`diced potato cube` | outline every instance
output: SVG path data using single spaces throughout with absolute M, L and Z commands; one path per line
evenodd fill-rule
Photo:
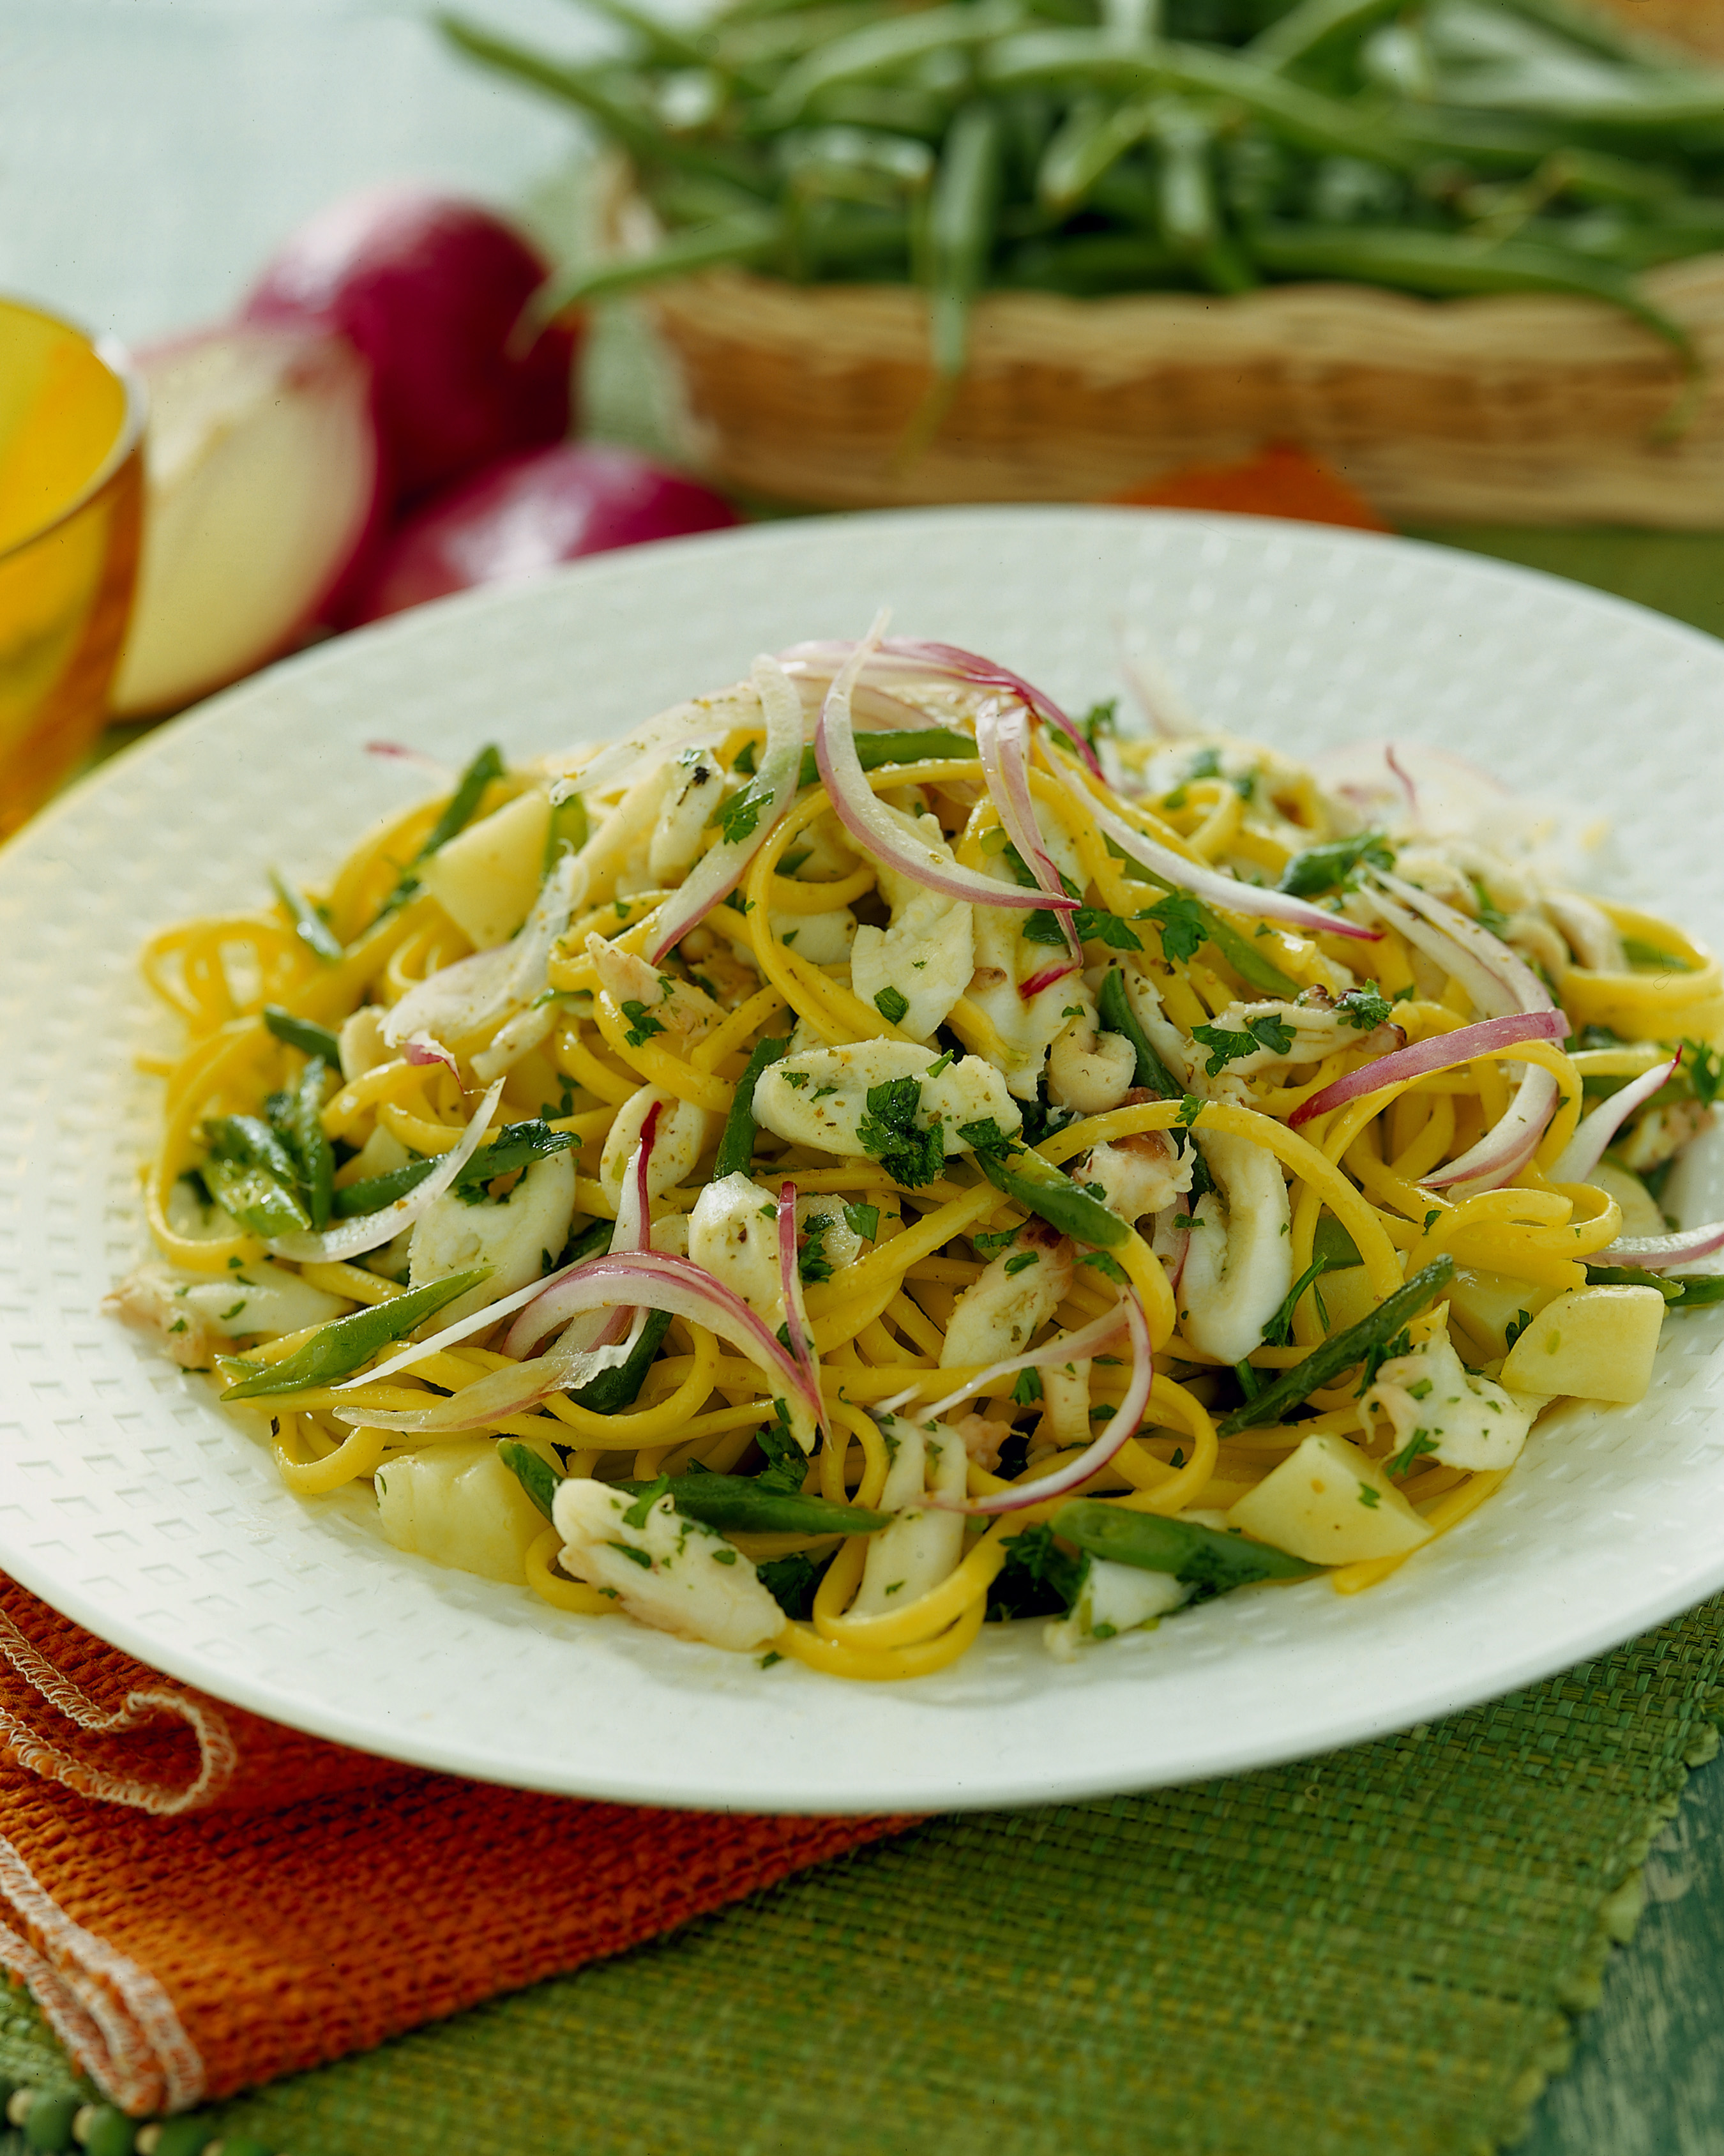
M 1419 1547 L 1433 1532 L 1378 1465 L 1345 1439 L 1324 1432 L 1307 1438 L 1255 1489 L 1230 1508 L 1228 1523 L 1309 1563 L 1333 1565 L 1403 1554 Z
M 1367 1269 L 1362 1265 L 1328 1272 L 1319 1277 L 1318 1288 L 1331 1332 L 1347 1329 L 1371 1313 L 1382 1300 L 1373 1291 Z
M 537 787 L 475 824 L 447 844 L 418 871 L 420 880 L 479 951 L 492 948 L 513 937 L 535 905 L 542 880 L 552 811 L 547 790 Z
M 1469 1334 L 1496 1357 L 1508 1353 L 1510 1326 L 1519 1328 L 1562 1291 L 1492 1270 L 1465 1266 L 1457 1268 L 1448 1299 Z
M 1566 1291 L 1547 1303 L 1516 1342 L 1503 1365 L 1500 1380 L 1505 1386 L 1523 1391 L 1625 1404 L 1639 1401 L 1647 1390 L 1665 1307 L 1660 1291 L 1650 1286 L 1600 1286 Z
M 1600 1160 L 1584 1180 L 1616 1200 L 1623 1215 L 1622 1235 L 1629 1237 L 1659 1236 L 1667 1232 L 1667 1224 L 1659 1206 L 1639 1175 L 1608 1160 Z
M 525 1551 L 545 1528 L 546 1521 L 488 1438 L 449 1439 L 389 1461 L 377 1475 L 375 1485 L 382 1530 L 392 1545 L 440 1563 L 512 1584 L 525 1584 Z

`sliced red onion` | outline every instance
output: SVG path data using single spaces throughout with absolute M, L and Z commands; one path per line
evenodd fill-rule
M 1449 933 L 1393 901 L 1378 890 L 1362 894 L 1363 903 L 1462 984 L 1475 1008 L 1492 1017 L 1511 1013 L 1521 1008 L 1503 976 L 1483 963 Z
M 1380 932 L 1285 894 L 1226 876 L 1163 846 L 1117 815 L 1081 784 L 1075 773 L 1055 758 L 1050 765 L 1054 774 L 1098 828 L 1132 860 L 1152 870 L 1158 878 L 1223 909 L 1249 917 L 1284 921 L 1310 934 L 1328 933 L 1363 941 L 1380 941 Z
M 1680 1065 L 1680 1054 L 1655 1066 L 1606 1099 L 1583 1118 L 1547 1175 L 1552 1183 L 1582 1183 L 1592 1173 L 1619 1128 L 1636 1109 L 1658 1092 Z
M 1002 1379 L 1029 1368 L 1039 1368 L 1090 1357 L 1112 1339 L 1126 1322 L 1123 1306 L 1116 1305 L 1076 1333 L 1060 1334 L 1026 1354 L 996 1362 L 929 1407 L 918 1409 L 919 1417 L 937 1419 L 972 1397 L 995 1388 Z M 896 1414 L 918 1396 L 922 1388 L 915 1385 L 880 1404 L 876 1413 Z
M 649 1174 L 664 1103 L 656 1099 L 649 1105 L 636 1146 L 624 1168 L 619 1192 L 618 1210 L 608 1250 L 613 1256 L 649 1249 L 652 1226 Z M 587 1352 L 611 1345 L 627 1336 L 640 1320 L 634 1308 L 621 1306 L 613 1311 L 585 1316 L 571 1322 L 558 1346 L 567 1352 Z M 530 1308 L 512 1329 L 503 1344 L 503 1352 L 520 1360 L 528 1356 L 550 1327 L 536 1322 Z M 552 1278 L 541 1282 L 541 1293 L 552 1286 Z M 552 1276 L 560 1282 L 572 1268 Z
M 1021 704 L 1005 706 L 991 699 L 977 712 L 974 726 L 979 757 L 989 792 L 1008 836 L 1043 892 L 1049 896 L 1064 896 L 1065 884 L 1037 823 L 1029 775 L 1029 716 Z M 1069 915 L 1062 911 L 1057 915 L 1073 960 L 1081 964 L 1081 950 Z
M 1552 1009 L 1554 1001 L 1541 979 L 1506 943 L 1475 921 L 1424 890 L 1387 870 L 1375 871 L 1374 882 L 1445 935 L 1473 960 L 1478 968 L 1497 983 L 1510 1000 L 1506 1007 L 1527 1011 Z
M 818 1422 L 819 1398 L 793 1358 L 744 1302 L 689 1259 L 649 1250 L 588 1260 L 544 1293 L 543 1332 L 584 1312 L 617 1306 L 666 1311 L 717 1333 L 784 1389 L 795 1406 Z M 580 1368 L 594 1358 L 587 1353 L 569 1355 L 560 1349 L 533 1361 L 494 1371 L 460 1393 L 420 1411 L 336 1410 L 341 1421 L 391 1430 L 440 1433 L 481 1426 L 523 1411 L 567 1385 L 585 1382 Z M 594 1352 L 613 1368 L 619 1350 L 608 1347 Z
M 1386 764 L 1401 787 L 1405 800 L 1408 814 L 1416 824 L 1419 814 L 1419 793 L 1414 780 L 1398 756 L 1393 743 L 1385 743 L 1384 754 Z
M 1078 901 L 1001 882 L 978 872 L 944 864 L 922 843 L 907 834 L 872 791 L 855 752 L 850 701 L 856 679 L 875 648 L 885 616 L 880 616 L 867 639 L 854 647 L 831 684 L 823 705 L 815 738 L 816 762 L 836 815 L 854 839 L 874 859 L 917 884 L 965 902 L 1024 910 L 1048 907 L 1060 911 L 1075 911 Z
M 273 1254 L 301 1264 L 346 1261 L 390 1242 L 419 1218 L 446 1191 L 475 1152 L 488 1127 L 501 1096 L 505 1081 L 500 1078 L 490 1087 L 456 1146 L 441 1158 L 433 1173 L 401 1198 L 376 1214 L 357 1216 L 321 1233 L 303 1230 L 266 1240 L 265 1247 Z
M 422 1066 L 440 1064 L 459 1078 L 459 1064 L 454 1054 L 427 1032 L 420 1031 L 413 1034 L 402 1045 L 403 1059 L 411 1065 Z
M 1132 1376 L 1124 1399 L 1098 1437 L 1071 1461 L 1038 1480 L 977 1498 L 952 1499 L 930 1496 L 929 1505 L 972 1514 L 998 1515 L 1022 1510 L 1060 1495 L 1088 1480 L 1110 1462 L 1137 1430 L 1149 1403 L 1153 1376 L 1152 1349 L 1146 1317 L 1134 1290 L 1122 1291 L 1119 1306 L 1131 1333 Z M 1067 1341 L 1065 1358 L 1071 1359 L 1072 1341 Z
M 1562 1040 L 1569 1031 L 1567 1019 L 1558 1011 L 1514 1014 L 1483 1020 L 1383 1055 L 1339 1078 L 1293 1110 L 1287 1122 L 1295 1129 L 1308 1121 L 1388 1086 L 1456 1066 L 1480 1055 L 1501 1053 L 1531 1040 Z
M 781 1184 L 777 1204 L 778 1256 L 785 1314 L 785 1327 L 792 1354 L 815 1401 L 819 1399 L 818 1366 L 808 1325 L 798 1257 L 796 1208 L 798 1195 L 795 1182 L 788 1179 Z
M 1661 1236 L 1622 1238 L 1590 1257 L 1587 1262 L 1593 1265 L 1634 1266 L 1656 1271 L 1709 1255 L 1724 1247 L 1724 1221 L 1716 1221 Z
M 754 823 L 746 835 L 713 844 L 664 906 L 648 958 L 656 967 L 670 950 L 733 890 L 757 851 L 795 799 L 803 745 L 803 713 L 800 696 L 776 660 L 762 654 L 754 661 L 752 679 L 765 714 L 767 728 L 763 757 L 747 791 L 757 805 Z
M 365 743 L 367 752 L 379 758 L 398 760 L 418 765 L 443 782 L 448 790 L 453 790 L 454 779 L 448 767 L 428 752 L 403 743 L 379 740 Z
M 1100 765 L 1090 745 L 1058 704 L 1019 675 L 982 656 L 940 642 L 881 638 L 867 661 L 866 671 L 875 677 L 946 680 L 1005 693 L 1042 721 L 1062 733 L 1091 771 L 1101 777 Z M 839 670 L 854 657 L 857 645 L 832 639 L 793 646 L 781 656 L 813 668 L 829 666 Z
M 585 1260 L 565 1267 L 483 1307 L 423 1341 L 408 1346 L 381 1364 L 331 1388 L 338 1392 L 380 1382 L 532 1305 L 550 1289 L 573 1274 Z M 608 1250 L 613 1255 L 649 1247 L 650 1219 L 645 1173 L 663 1103 L 654 1101 L 644 1117 L 641 1137 L 624 1176 L 622 1201 Z M 578 1322 L 571 1325 L 562 1346 L 582 1353 L 611 1344 L 629 1329 L 629 1309 L 621 1307 L 589 1319 L 590 1332 L 577 1339 L 572 1337 L 582 1330 Z M 512 1332 L 504 1352 L 521 1356 L 543 1335 L 536 1330 L 522 1348 L 516 1346 Z
M 1023 1002 L 1029 1002 L 1038 994 L 1060 980 L 1081 970 L 1080 959 L 1075 959 L 1040 970 L 1019 984 L 1018 993 Z

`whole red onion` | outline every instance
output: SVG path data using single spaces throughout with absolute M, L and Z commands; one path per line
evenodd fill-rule
M 411 516 L 390 538 L 351 618 L 357 622 L 373 620 L 442 596 L 482 584 L 522 581 L 582 556 L 664 538 L 726 527 L 739 521 L 732 506 L 707 488 L 619 448 L 569 442 L 516 456 L 459 483 Z
M 241 310 L 244 320 L 316 323 L 340 330 L 372 365 L 377 424 L 397 498 L 416 496 L 514 451 L 561 439 L 568 431 L 577 331 L 561 322 L 517 342 L 522 311 L 548 272 L 546 262 L 512 228 L 482 207 L 419 189 L 394 188 L 357 195 L 323 210 L 291 235 Z

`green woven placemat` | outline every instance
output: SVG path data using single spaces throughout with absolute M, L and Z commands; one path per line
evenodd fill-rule
M 1548 1683 L 1398 1737 L 1274 1771 L 1131 1798 L 943 1819 L 807 1875 L 660 1942 L 208 2112 L 209 2134 L 246 2130 L 295 2156 L 401 2156 L 451 2149 L 504 2156 L 1480 2156 L 1518 2133 L 1545 2077 L 1567 2058 L 1572 2012 L 1594 2002 L 1607 1946 L 1633 1926 L 1639 1865 L 1693 1764 L 1716 1748 L 1724 1640 L 1724 1599 Z M 0 2026 L 0 2069 L 49 2087 L 68 2085 L 64 2060 L 21 2004 Z

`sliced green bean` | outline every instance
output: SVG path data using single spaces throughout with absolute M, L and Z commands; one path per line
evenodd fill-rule
M 567 1397 L 576 1404 L 599 1414 L 616 1414 L 632 1406 L 661 1346 L 670 1321 L 670 1313 L 660 1311 L 648 1312 L 641 1335 L 623 1365 L 601 1372 L 583 1385 L 570 1389 Z
M 1194 1586 L 1202 1599 L 1266 1579 L 1290 1579 L 1310 1577 L 1315 1568 L 1274 1547 L 1192 1522 L 1132 1511 L 1091 1499 L 1077 1499 L 1061 1507 L 1050 1522 L 1054 1532 L 1098 1559 L 1170 1574 Z
M 301 1018 L 278 1005 L 266 1004 L 263 1014 L 266 1028 L 272 1034 L 309 1057 L 321 1058 L 330 1070 L 340 1071 L 339 1040 L 335 1033 L 313 1021 Z
M 429 1158 L 408 1162 L 400 1167 L 375 1177 L 363 1178 L 332 1192 L 332 1213 L 338 1219 L 362 1217 L 382 1210 L 408 1194 L 435 1170 L 436 1162 Z
M 1289 1410 L 1361 1362 L 1373 1349 L 1383 1348 L 1454 1278 L 1455 1260 L 1445 1252 L 1420 1270 L 1364 1318 L 1321 1343 L 1301 1363 L 1281 1374 L 1253 1399 L 1241 1404 L 1218 1425 L 1219 1435 L 1227 1436 L 1248 1428 L 1276 1423 Z
M 1098 1011 L 1101 1028 L 1126 1038 L 1131 1044 L 1136 1057 L 1135 1084 L 1165 1098 L 1182 1097 L 1184 1089 L 1174 1081 L 1147 1036 L 1131 1005 L 1122 971 L 1116 966 L 1111 966 L 1102 982 L 1098 998 Z
M 290 1124 L 305 1193 L 305 1207 L 312 1229 L 320 1233 L 327 1228 L 331 1217 L 334 1165 L 333 1151 L 323 1127 L 322 1114 L 327 1088 L 329 1068 L 321 1057 L 314 1056 L 307 1061 L 292 1098 Z
M 788 1038 L 780 1040 L 763 1039 L 756 1045 L 736 1084 L 714 1159 L 713 1180 L 717 1182 L 735 1173 L 747 1173 L 752 1169 L 756 1132 L 752 1102 L 756 1086 L 763 1071 L 788 1052 Z
M 490 1143 L 480 1146 L 458 1173 L 450 1188 L 456 1194 L 470 1194 L 497 1178 L 580 1144 L 576 1134 L 553 1131 L 541 1118 L 532 1118 L 503 1128 Z M 435 1159 L 410 1160 L 398 1168 L 349 1184 L 333 1193 L 332 1210 L 340 1218 L 361 1217 L 381 1211 L 409 1193 L 436 1169 Z
M 998 1189 L 1042 1218 L 1062 1234 L 1103 1250 L 1124 1243 L 1131 1232 L 1129 1226 L 1102 1203 L 1079 1187 L 1071 1178 L 1031 1151 L 1016 1154 L 1009 1165 L 1003 1153 L 978 1147 L 974 1156 L 985 1177 Z
M 273 868 L 269 877 L 280 901 L 287 911 L 299 939 L 325 964 L 338 963 L 344 955 L 344 947 L 323 917 L 299 890 Z
M 888 765 L 977 757 L 978 752 L 973 737 L 942 727 L 919 729 L 885 730 L 856 734 L 854 742 L 858 760 L 865 771 L 875 771 Z M 818 763 L 813 748 L 804 750 L 798 781 L 799 789 L 818 783 Z
M 664 1486 L 679 1512 L 703 1524 L 728 1533 L 871 1534 L 891 1524 L 891 1515 L 844 1504 L 816 1496 L 762 1489 L 754 1477 L 695 1471 L 666 1478 Z M 612 1486 L 638 1497 L 655 1487 L 652 1483 L 623 1480 Z
M 1724 1300 L 1724 1274 L 1674 1276 L 1632 1266 L 1603 1266 L 1588 1264 L 1586 1269 L 1588 1285 L 1648 1286 L 1656 1287 L 1671 1309 L 1680 1311 L 1708 1306 Z
M 310 1216 L 290 1187 L 262 1168 L 213 1157 L 203 1164 L 201 1174 L 213 1201 L 246 1228 L 265 1240 L 310 1228 Z
M 554 1496 L 562 1477 L 537 1453 L 520 1440 L 505 1439 L 499 1441 L 496 1447 L 498 1458 L 516 1477 L 526 1494 L 547 1520 L 552 1519 Z
M 1405 0 L 1301 0 L 1261 32 L 1244 49 L 1243 57 L 1276 73 L 1316 53 L 1356 37 L 1401 10 Z
M 965 4 L 938 6 L 865 27 L 808 54 L 785 74 L 766 107 L 767 121 L 783 126 L 800 118 L 816 98 L 837 88 L 906 74 L 914 64 L 937 54 L 963 52 L 986 46 L 1013 28 L 1022 18 L 1011 0 L 965 0 Z
M 240 1380 L 221 1395 L 224 1402 L 277 1395 L 331 1384 L 359 1369 L 385 1347 L 405 1337 L 422 1322 L 489 1277 L 489 1266 L 469 1268 L 326 1323 L 299 1349 L 277 1363 L 260 1365 L 239 1358 L 223 1358 L 219 1365 L 223 1375 L 239 1373 Z
M 488 785 L 505 777 L 505 767 L 499 747 L 487 744 L 474 757 L 462 774 L 451 797 L 414 856 L 415 864 L 429 859 L 463 830 L 476 814 Z

